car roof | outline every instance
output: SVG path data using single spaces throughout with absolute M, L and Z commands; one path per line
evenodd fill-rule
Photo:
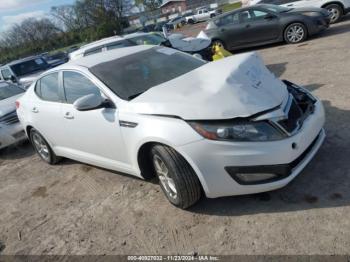
M 120 48 L 107 51 L 109 52 L 104 52 L 87 56 L 86 57 L 82 57 L 75 60 L 72 60 L 67 63 L 48 71 L 48 73 L 52 71 L 68 69 L 72 67 L 78 66 L 83 67 L 90 68 L 96 65 L 114 60 L 127 56 L 141 52 L 155 47 L 156 46 L 148 45 L 137 45 L 139 46 L 135 46 Z
M 146 35 L 150 34 L 152 33 L 137 32 L 135 33 L 129 34 L 121 36 L 114 36 L 102 39 L 85 45 L 71 53 L 72 56 L 83 53 L 88 50 L 90 49 L 97 48 L 103 45 L 116 42 L 125 39 L 129 39 L 134 37 Z
M 40 55 L 38 56 L 32 56 L 17 60 L 11 62 L 5 65 L 6 66 L 10 66 L 21 63 L 25 62 L 39 58 L 43 58 Z

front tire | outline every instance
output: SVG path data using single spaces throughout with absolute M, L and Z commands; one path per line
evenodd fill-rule
M 287 44 L 297 44 L 303 42 L 307 37 L 307 30 L 305 26 L 301 23 L 293 23 L 286 27 L 286 28 L 284 32 L 284 38 Z
M 43 160 L 47 163 L 51 165 L 53 165 L 59 162 L 60 158 L 56 156 L 50 146 L 45 139 L 36 129 L 32 128 L 30 131 L 30 140 L 34 148 L 37 153 L 41 158 Z
M 178 153 L 173 149 L 167 146 L 157 145 L 151 149 L 151 157 L 156 175 L 159 179 L 161 188 L 168 199 L 172 204 L 183 209 L 187 208 L 197 202 L 201 196 L 201 187 L 199 179 L 187 161 Z
M 331 17 L 330 23 L 332 24 L 338 22 L 341 18 L 343 14 L 343 11 L 342 7 L 337 4 L 332 4 L 325 6 L 325 10 L 326 8 L 329 12 Z

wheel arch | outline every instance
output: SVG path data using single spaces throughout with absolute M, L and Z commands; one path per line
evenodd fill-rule
M 209 191 L 208 186 L 201 172 L 197 166 L 188 155 L 184 153 L 181 149 L 163 141 L 162 142 L 153 140 L 152 141 L 148 141 L 139 146 L 137 153 L 137 162 L 141 177 L 145 179 L 151 179 L 156 176 L 153 171 L 153 166 L 150 157 L 151 148 L 155 145 L 162 145 L 170 147 L 183 157 L 191 167 L 195 173 L 199 180 L 203 191 L 206 195 Z
M 343 14 L 345 10 L 344 4 L 338 1 L 330 1 L 332 2 L 328 2 L 322 5 L 321 8 L 324 8 L 329 5 L 334 4 L 338 5 L 342 8 Z
M 309 32 L 308 28 L 307 23 L 303 22 L 305 21 L 299 20 L 295 20 L 297 21 L 291 21 L 287 23 L 285 24 L 287 25 L 284 25 L 282 32 L 283 39 L 286 40 L 284 39 L 286 30 L 290 25 L 297 23 L 300 23 L 301 24 L 305 27 L 306 31 L 306 35 L 307 37 L 309 36 Z
M 27 135 L 27 136 L 30 140 L 30 130 L 34 128 L 32 125 L 27 125 L 25 129 L 25 131 Z

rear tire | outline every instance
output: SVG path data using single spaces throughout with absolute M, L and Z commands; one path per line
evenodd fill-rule
M 43 160 L 47 163 L 51 165 L 53 165 L 59 162 L 61 158 L 56 156 L 50 146 L 45 139 L 36 129 L 32 128 L 30 131 L 30 140 L 34 148 L 37 153 L 41 158 Z
M 330 12 L 331 16 L 331 18 L 330 23 L 332 24 L 338 22 L 341 18 L 343 14 L 343 10 L 342 7 L 337 4 L 331 4 L 326 6 L 325 5 L 325 10 L 326 9 Z
M 188 22 L 190 24 L 194 24 L 194 20 L 193 19 L 189 19 Z
M 194 204 L 201 198 L 201 186 L 198 178 L 194 171 L 185 159 L 173 149 L 167 146 L 157 145 L 151 149 L 151 157 L 156 175 L 159 179 L 160 185 L 165 195 L 172 204 L 183 209 L 185 209 Z
M 302 42 L 306 40 L 307 36 L 307 30 L 304 24 L 300 23 L 293 23 L 289 25 L 288 25 L 284 31 L 284 39 L 286 43 L 291 44 L 297 44 Z

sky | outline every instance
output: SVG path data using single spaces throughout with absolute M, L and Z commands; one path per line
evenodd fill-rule
M 52 6 L 57 6 L 67 4 L 71 4 L 75 2 L 75 0 L 0 0 L 0 33 L 11 27 L 14 23 L 19 23 L 25 19 L 32 17 L 39 18 L 44 17 L 49 14 L 50 10 Z

